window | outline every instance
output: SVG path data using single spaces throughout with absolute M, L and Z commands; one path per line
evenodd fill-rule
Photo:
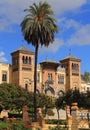
M 76 64 L 72 63 L 72 70 L 78 70 L 79 66 L 78 68 L 78 64 Z
M 28 64 L 28 57 L 26 55 L 26 64 Z
M 25 89 L 28 90 L 28 82 L 25 82 Z
M 64 84 L 64 75 L 59 74 L 58 77 L 58 84 Z
M 52 81 L 52 73 L 48 73 L 48 81 Z
M 15 65 L 18 65 L 18 61 L 19 60 L 15 59 Z
M 25 60 L 23 55 L 22 59 L 22 63 L 23 65 L 25 61 L 23 60 Z
M 31 58 L 29 56 L 29 61 L 28 61 L 30 65 L 31 63 Z
M 3 73 L 2 76 L 2 81 L 7 81 L 7 74 Z

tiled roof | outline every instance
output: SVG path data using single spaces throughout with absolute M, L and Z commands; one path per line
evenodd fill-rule
M 20 47 L 15 51 L 19 50 L 28 51 L 31 51 L 23 45 Z
M 30 50 L 23 45 L 20 46 L 20 47 L 13 52 L 11 54 L 18 51 L 22 52 L 26 52 L 34 54 L 34 52 Z
M 60 63 L 53 60 L 47 59 L 45 60 L 39 64 L 46 63 L 51 63 L 58 64 Z
M 81 60 L 74 56 L 70 54 L 69 55 L 61 60 L 60 61 L 69 59 L 72 60 L 77 60 L 81 61 Z

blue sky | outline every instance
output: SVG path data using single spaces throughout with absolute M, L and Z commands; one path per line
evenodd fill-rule
M 55 41 L 47 48 L 44 47 L 40 48 L 39 47 L 39 52 L 38 63 L 46 59 L 46 58 L 58 61 L 62 59 L 67 56 L 70 52 L 70 49 L 72 55 L 81 59 L 81 73 L 83 73 L 86 71 L 90 72 L 90 0 L 46 0 L 51 6 L 55 14 L 56 20 L 57 18 L 57 24 L 59 28 L 59 33 L 55 35 Z M 0 62 L 9 63 L 11 64 L 11 57 L 10 53 L 17 49 L 18 48 L 23 44 L 24 45 L 31 50 L 35 51 L 34 50 L 34 46 L 33 48 L 32 46 L 27 44 L 27 43 L 23 38 L 21 30 L 20 24 L 23 19 L 25 15 L 24 11 L 23 10 L 27 8 L 35 2 L 39 2 L 39 0 L 0 0 Z

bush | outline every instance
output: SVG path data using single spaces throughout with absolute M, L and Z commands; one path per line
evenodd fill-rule
M 50 124 L 55 124 L 66 125 L 66 120 L 61 120 L 53 119 L 49 119 L 45 121 L 47 122 L 45 123 Z
M 18 113 L 8 113 L 9 118 L 15 117 L 16 118 L 22 118 L 22 114 Z
M 8 130 L 10 126 L 8 123 L 9 122 L 4 121 L 3 123 L 1 120 L 0 125 L 0 130 L 7 129 Z
M 67 130 L 67 128 L 59 126 L 55 126 L 57 127 L 49 127 L 49 130 Z

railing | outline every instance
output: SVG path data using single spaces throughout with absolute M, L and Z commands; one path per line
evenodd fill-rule
M 87 111 L 78 111 L 78 118 L 80 121 L 80 127 L 83 128 L 79 130 L 90 130 L 90 113 Z M 84 127 L 88 127 L 89 128 L 84 128 Z

